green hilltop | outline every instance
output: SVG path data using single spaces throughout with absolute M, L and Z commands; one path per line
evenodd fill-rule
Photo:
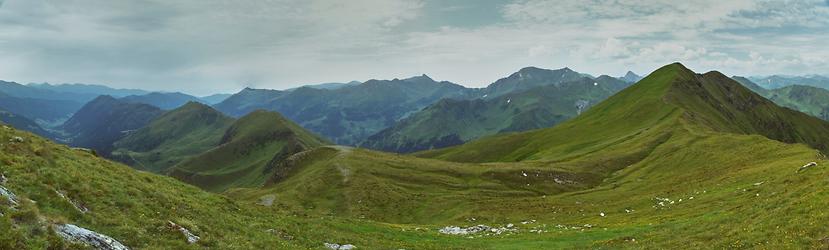
M 325 140 L 305 130 L 298 125 L 283 117 L 279 113 L 257 110 L 239 119 L 227 129 L 216 147 L 186 160 L 169 169 L 168 174 L 184 181 L 209 190 L 218 191 L 233 187 L 254 187 L 263 184 L 277 163 L 292 155 L 327 143 Z
M 158 173 L 166 171 L 170 167 L 188 158 L 202 153 L 218 145 L 224 133 L 233 123 L 234 119 L 226 116 L 206 105 L 195 102 L 190 102 L 180 107 L 170 111 L 153 120 L 150 124 L 125 137 L 114 143 L 113 158 L 139 169 Z

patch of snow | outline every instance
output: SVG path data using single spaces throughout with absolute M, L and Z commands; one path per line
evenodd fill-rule
M 511 101 L 511 99 L 509 99 L 505 102 L 509 104 Z
M 594 86 L 597 86 L 599 84 L 596 82 L 594 82 Z
M 70 241 L 84 243 L 97 249 L 114 250 L 129 250 L 126 246 L 114 239 L 108 236 L 83 228 L 70 224 L 64 224 L 62 225 L 56 225 L 54 228 L 55 232 L 61 237 Z

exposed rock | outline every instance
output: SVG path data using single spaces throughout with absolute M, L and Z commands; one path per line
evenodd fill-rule
M 585 100 L 581 99 L 575 102 L 575 106 L 577 109 L 577 115 L 579 115 L 587 109 L 590 103 L 588 100 Z
M 487 233 L 499 235 L 506 232 L 516 232 L 517 230 L 511 223 L 505 227 L 496 228 L 485 225 L 480 225 L 463 228 L 456 226 L 449 226 L 439 229 L 439 232 L 443 234 L 456 235 L 465 235 L 483 233 Z
M 797 172 L 800 172 L 805 170 L 811 167 L 817 166 L 817 163 L 815 162 L 811 162 L 799 168 Z
M 19 205 L 19 203 L 17 197 L 14 193 L 2 186 L 0 186 L 0 196 L 6 197 L 8 203 L 14 207 L 18 205 Z
M 355 249 L 357 248 L 353 245 L 349 244 L 340 245 L 335 243 L 324 243 L 325 247 L 326 247 L 333 250 L 350 250 Z
M 258 204 L 260 205 L 269 207 L 272 206 L 276 196 L 272 194 L 271 195 L 267 195 L 260 197 Z
M 56 193 L 63 199 L 67 201 L 75 207 L 76 209 L 77 210 L 82 213 L 86 213 L 89 212 L 89 209 L 80 203 L 67 197 L 65 193 L 63 191 L 55 190 Z
M 21 143 L 25 141 L 22 137 L 18 136 L 14 136 L 8 141 L 11 142 L 16 142 Z
M 0 174 L 0 185 L 4 185 L 7 181 L 7 178 L 4 176 L 6 175 Z
M 54 228 L 55 232 L 64 239 L 89 245 L 96 249 L 107 250 L 128 250 L 128 248 L 116 240 L 108 236 L 83 228 L 70 224 L 65 224 L 61 225 L 55 225 Z
M 171 221 L 168 221 L 168 226 L 173 229 L 177 230 L 183 234 L 186 238 L 186 239 L 189 244 L 193 244 L 200 240 L 200 237 L 193 234 L 187 229 L 186 228 L 175 223 Z

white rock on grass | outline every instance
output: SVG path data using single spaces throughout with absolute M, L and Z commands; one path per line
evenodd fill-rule
M 334 250 L 349 250 L 356 249 L 355 245 L 347 244 L 342 245 L 334 243 L 324 243 L 324 246 L 327 248 Z
M 0 196 L 6 197 L 6 199 L 10 205 L 15 206 L 17 206 L 19 203 L 16 195 L 12 192 L 4 187 L 0 186 Z
M 55 225 L 54 228 L 55 232 L 61 237 L 70 241 L 82 243 L 91 246 L 96 249 L 105 250 L 129 250 L 126 246 L 114 239 L 108 236 L 83 228 L 70 224 L 65 224 L 61 225 Z
M 810 162 L 803 166 L 798 169 L 797 172 L 799 172 L 807 169 L 808 168 L 812 167 L 817 166 L 817 163 L 815 162 Z
M 175 223 L 171 221 L 168 221 L 168 226 L 173 229 L 177 230 L 183 234 L 186 238 L 186 239 L 189 244 L 193 244 L 200 240 L 200 237 L 193 234 L 186 228 Z
M 8 141 L 12 142 L 16 142 L 21 143 L 25 141 L 22 137 L 18 136 L 15 136 L 13 137 Z

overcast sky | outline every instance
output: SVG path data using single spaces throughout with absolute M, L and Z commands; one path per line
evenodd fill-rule
M 184 92 L 201 95 L 218 92 L 233 93 L 244 87 L 283 89 L 304 84 L 358 80 L 403 78 L 426 73 L 436 80 L 446 80 L 469 86 L 484 86 L 525 66 L 548 68 L 568 67 L 583 73 L 621 75 L 630 69 L 643 75 L 664 64 L 679 61 L 697 71 L 719 70 L 729 75 L 810 74 L 829 74 L 829 0 L 779 1 L 735 0 L 578 0 L 556 1 L 522 0 L 247 0 L 0 0 L 0 79 L 19 82 L 92 83 L 123 87 Z

